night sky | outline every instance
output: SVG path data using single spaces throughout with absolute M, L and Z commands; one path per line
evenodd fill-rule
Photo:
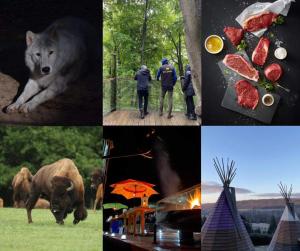
M 161 166 L 157 161 L 160 157 L 162 151 L 161 148 L 157 148 L 157 142 L 162 143 L 163 149 L 169 154 L 170 164 L 171 168 L 177 173 L 180 179 L 180 190 L 187 188 L 200 183 L 200 129 L 195 127 L 114 127 L 113 128 L 107 127 L 104 130 L 104 138 L 113 140 L 115 148 L 111 151 L 110 156 L 116 156 L 136 153 L 139 152 L 145 152 L 152 149 L 154 159 L 149 159 L 138 156 L 129 158 L 113 159 L 109 161 L 107 176 L 106 190 L 104 203 L 111 202 L 119 202 L 127 204 L 129 206 L 138 206 L 140 202 L 138 199 L 128 200 L 119 195 L 113 195 L 109 193 L 113 190 L 109 185 L 130 178 L 145 181 L 156 184 L 155 188 L 161 195 L 155 195 L 150 198 L 150 202 L 154 202 L 164 197 L 159 176 L 159 171 Z M 172 184 L 169 176 L 162 179 L 167 179 L 167 183 Z M 145 136 L 152 132 L 150 137 Z

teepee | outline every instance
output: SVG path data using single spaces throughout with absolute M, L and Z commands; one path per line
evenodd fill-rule
M 254 251 L 254 247 L 248 234 L 245 226 L 237 210 L 235 195 L 235 189 L 229 186 L 236 174 L 236 168 L 234 168 L 235 162 L 227 160 L 227 166 L 226 170 L 223 158 L 220 162 L 217 158 L 213 160 L 217 172 L 223 184 L 223 189 L 214 207 L 211 211 L 201 230 L 201 250 L 206 251 Z
M 294 208 L 294 204 L 292 202 L 291 204 L 292 185 L 289 189 L 280 182 L 279 186 L 282 197 L 283 196 L 286 205 L 278 225 L 268 249 L 270 251 L 300 251 L 300 243 L 297 241 L 300 240 L 300 222 Z

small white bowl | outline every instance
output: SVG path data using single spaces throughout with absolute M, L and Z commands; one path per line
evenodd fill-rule
M 262 103 L 266 106 L 272 106 L 274 103 L 274 99 L 273 95 L 269 94 L 265 94 L 262 98 Z
M 287 56 L 287 51 L 286 49 L 282 47 L 279 47 L 275 50 L 274 55 L 277 59 L 282 60 L 286 58 Z
M 204 43 L 206 51 L 210 53 L 211 54 L 216 54 L 220 53 L 223 49 L 224 48 L 224 44 L 223 40 L 220 36 L 216 35 L 211 35 L 207 37 L 205 41 L 205 45 Z M 207 43 L 210 38 L 216 38 L 221 41 L 221 48 L 217 51 L 212 51 L 208 49 L 210 48 L 207 48 Z

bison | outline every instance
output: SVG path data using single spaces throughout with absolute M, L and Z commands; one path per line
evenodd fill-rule
M 73 224 L 75 224 L 87 218 L 87 211 L 84 205 L 84 188 L 83 179 L 73 161 L 65 158 L 51 164 L 41 167 L 35 175 L 33 176 L 31 189 L 29 198 L 26 204 L 28 223 L 32 223 L 31 212 L 38 199 L 41 194 L 45 196 L 50 202 L 50 209 L 56 220 L 56 223 L 60 224 L 64 224 L 64 220 L 67 216 L 67 214 L 72 213 L 75 208 Z
M 91 176 L 91 188 L 95 190 L 96 190 L 96 196 L 94 204 L 94 213 L 98 204 L 99 202 L 100 204 L 100 208 L 102 207 L 103 195 L 103 174 L 101 170 L 98 169 L 94 171 Z
M 4 204 L 3 200 L 4 199 L 0 198 L 0 208 L 3 208 Z
M 25 204 L 29 196 L 30 191 L 30 187 L 32 179 L 32 175 L 28 168 L 26 167 L 22 167 L 20 171 L 14 176 L 12 183 L 13 191 L 13 195 L 14 207 L 20 208 L 21 207 L 25 207 Z
M 49 201 L 48 201 L 44 199 L 40 198 L 40 200 L 39 198 L 34 207 L 34 208 L 41 209 L 48 209 L 50 208 L 50 204 Z

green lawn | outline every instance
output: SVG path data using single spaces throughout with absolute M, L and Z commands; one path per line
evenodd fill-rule
M 0 208 L 0 250 L 11 251 L 9 250 L 26 251 L 92 251 L 102 251 L 102 212 L 98 210 L 95 214 L 92 210 L 88 210 L 88 216 L 86 220 L 76 225 L 72 225 L 73 218 L 73 214 L 69 214 L 64 225 L 59 225 L 55 223 L 55 220 L 49 209 L 34 209 L 32 212 L 33 224 L 28 224 L 27 222 L 26 209 L 4 208 Z

